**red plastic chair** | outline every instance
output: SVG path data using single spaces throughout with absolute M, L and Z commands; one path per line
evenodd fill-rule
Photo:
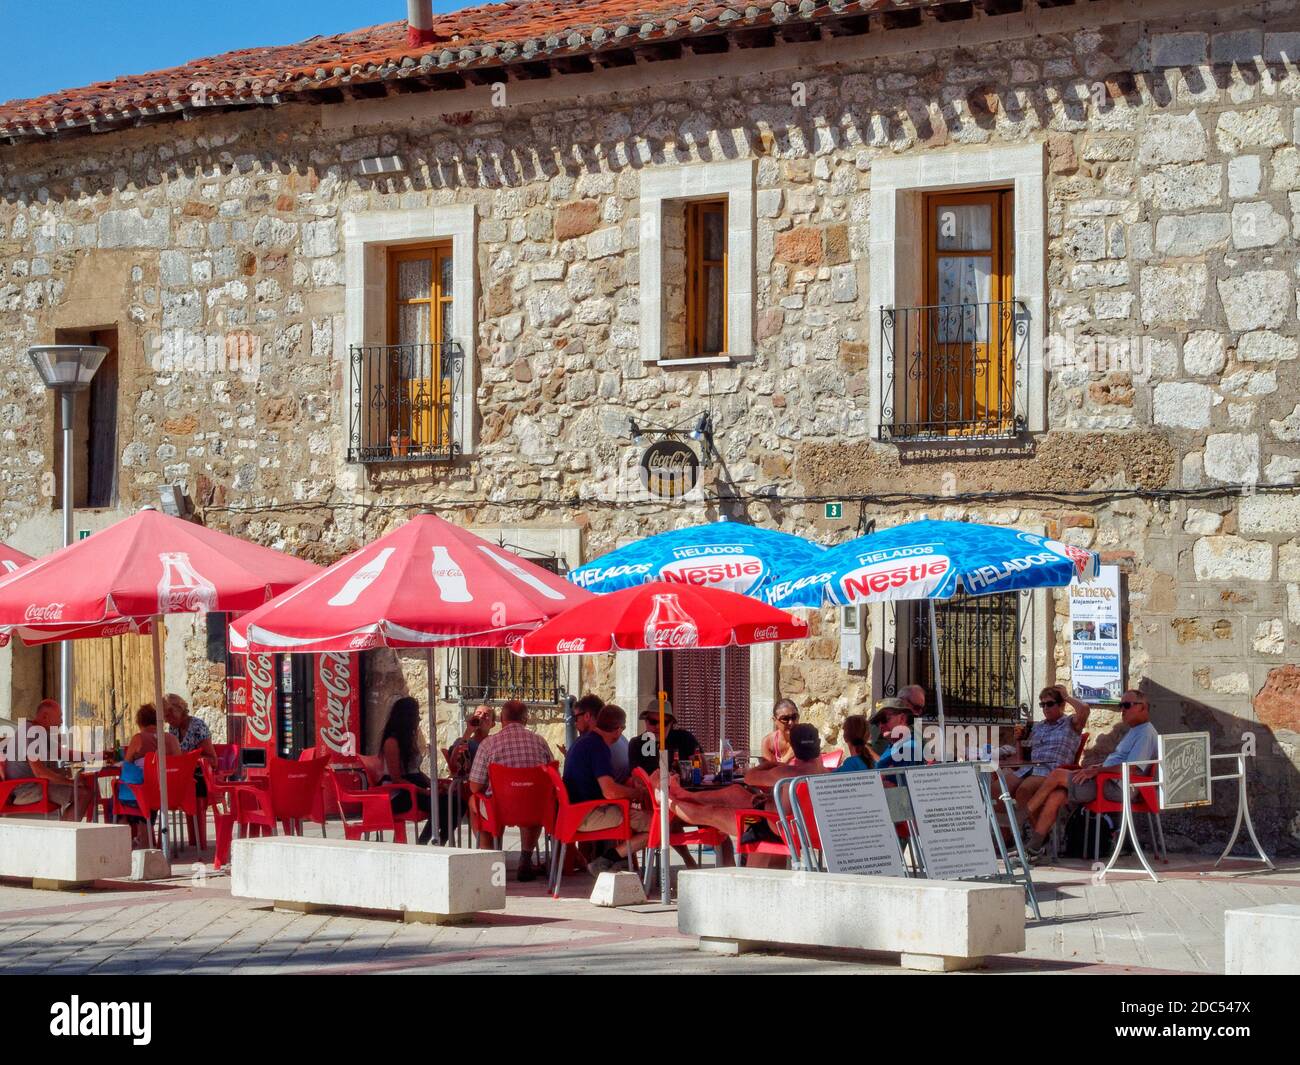
M 240 744 L 214 744 L 214 751 L 217 757 L 217 762 L 214 773 L 212 775 L 215 780 L 220 781 L 227 779 L 237 771 L 240 761 Z
M 340 772 L 327 773 L 339 812 L 346 840 L 360 840 L 368 834 L 377 833 L 382 838 L 382 832 L 391 831 L 395 841 L 407 842 L 405 824 L 394 819 L 389 791 L 367 788 L 355 774 Z
M 286 834 L 302 835 L 302 822 L 311 819 L 321 786 L 322 774 L 326 771 L 327 759 L 319 758 L 298 762 L 273 756 L 268 759 L 269 786 L 265 789 L 243 788 L 237 790 L 237 818 L 242 836 L 256 829 L 262 834 L 274 834 L 277 822 L 282 825 Z
M 643 785 L 649 798 L 650 816 L 649 836 L 646 847 L 643 874 L 644 889 L 649 892 L 659 864 L 651 858 L 650 852 L 660 850 L 662 837 L 659 796 L 653 787 L 650 776 L 642 769 L 638 767 L 633 770 L 633 774 Z M 726 838 L 723 832 L 709 826 L 689 825 L 679 825 L 675 831 L 670 820 L 668 843 L 670 847 L 708 846 L 715 848 L 715 856 Z
M 186 815 L 190 846 L 198 845 L 196 828 L 200 809 L 196 788 L 195 774 L 202 753 L 198 750 L 186 754 L 168 756 L 166 765 L 168 813 Z M 147 837 L 152 847 L 153 838 L 152 819 L 161 806 L 157 752 L 146 755 L 143 768 L 144 782 L 130 786 L 139 803 L 133 815 L 144 818 Z M 121 801 L 115 801 L 113 810 L 118 811 Z
M 844 752 L 840 749 L 827 752 L 823 752 L 820 756 L 823 767 L 832 771 L 838 768 L 844 762 Z
M 48 791 L 49 781 L 43 778 L 29 777 L 25 778 L 0 779 L 0 816 L 20 815 L 25 816 L 36 814 L 48 815 L 52 813 L 58 815 L 62 809 L 50 801 Z M 28 784 L 36 784 L 40 786 L 40 797 L 36 802 L 17 805 L 11 802 L 16 789 Z M 3 776 L 4 763 L 0 762 L 0 776 Z
M 632 860 L 630 844 L 632 835 L 630 820 L 630 805 L 627 799 L 603 799 L 577 803 L 571 802 L 555 762 L 542 767 L 551 783 L 557 808 L 553 836 L 560 846 L 553 849 L 553 866 L 550 887 L 553 898 L 557 898 L 564 870 L 564 861 L 568 846 L 587 841 L 618 841 L 628 845 L 629 860 Z M 582 831 L 579 827 L 588 814 L 597 808 L 610 805 L 618 807 L 621 813 L 621 823 L 611 828 L 594 831 Z
M 1132 787 L 1133 796 L 1132 809 L 1134 814 L 1146 813 L 1148 821 L 1148 827 L 1157 858 L 1162 861 L 1167 860 L 1163 845 L 1163 833 L 1159 823 L 1160 808 L 1158 786 Z M 1109 780 L 1122 781 L 1122 771 L 1117 769 L 1103 769 L 1095 778 L 1097 785 L 1097 798 L 1083 805 L 1088 814 L 1098 820 L 1094 838 L 1094 861 L 1099 860 L 1100 844 L 1100 815 L 1107 813 L 1122 813 L 1124 803 L 1107 799 L 1104 794 L 1104 782 Z M 1148 784 L 1156 779 L 1153 775 L 1130 771 L 1130 785 Z M 1087 826 L 1085 822 L 1085 846 Z
M 751 809 L 739 809 L 735 811 L 736 827 L 736 853 L 740 855 L 763 854 L 791 858 L 791 851 L 785 842 L 759 841 L 746 843 L 743 839 L 744 834 L 751 826 L 763 821 L 767 822 L 775 835 L 781 836 L 781 820 L 774 811 Z
M 538 828 L 548 834 L 553 834 L 558 810 L 556 795 L 544 765 L 517 768 L 494 763 L 487 766 L 491 794 L 475 793 L 471 800 L 483 800 L 477 807 L 481 821 L 481 831 L 487 831 L 500 848 L 505 827 Z M 558 768 L 558 763 L 550 762 L 551 767 Z

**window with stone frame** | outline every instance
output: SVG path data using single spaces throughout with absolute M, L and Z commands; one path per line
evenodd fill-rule
M 922 227 L 925 296 L 920 307 L 896 311 L 895 338 L 902 327 L 904 407 L 922 435 L 981 435 L 1006 433 L 1011 427 L 1014 411 L 1013 327 L 1016 319 L 1013 286 L 1014 226 L 1012 189 L 1001 188 L 925 194 Z
M 725 363 L 753 356 L 755 301 L 755 161 L 746 159 L 648 168 L 641 174 L 639 272 L 641 310 L 639 348 L 643 361 L 689 367 L 707 359 Z

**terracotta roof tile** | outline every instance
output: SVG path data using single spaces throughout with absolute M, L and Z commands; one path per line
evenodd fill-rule
M 569 56 L 664 39 L 681 39 L 732 29 L 809 20 L 815 21 L 935 5 L 939 0 L 510 0 L 434 16 L 432 43 L 411 47 L 404 20 L 283 46 L 252 48 L 195 60 L 177 67 L 52 93 L 39 98 L 0 103 L 0 136 L 11 138 L 109 126 L 124 118 L 197 106 L 276 101 L 316 90 L 474 67 L 490 67 Z

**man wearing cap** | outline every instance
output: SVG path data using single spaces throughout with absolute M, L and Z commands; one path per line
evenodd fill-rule
M 640 768 L 648 774 L 652 774 L 659 768 L 659 751 L 658 747 L 659 717 L 658 702 L 656 698 L 650 702 L 639 717 L 641 733 L 631 741 L 630 764 L 632 769 Z M 670 767 L 674 756 L 682 762 L 688 761 L 701 747 L 695 736 L 687 730 L 676 726 L 675 717 L 669 705 L 665 704 L 664 718 L 666 733 L 665 746 L 669 753 Z
M 925 761 L 920 737 L 914 734 L 916 705 L 900 697 L 883 699 L 869 722 L 879 728 L 883 742 L 888 744 L 874 767 L 880 770 L 923 765 Z

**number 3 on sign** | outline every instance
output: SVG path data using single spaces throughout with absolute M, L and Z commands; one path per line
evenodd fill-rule
M 825 503 L 825 517 L 828 519 L 837 519 L 843 517 L 843 502 Z

